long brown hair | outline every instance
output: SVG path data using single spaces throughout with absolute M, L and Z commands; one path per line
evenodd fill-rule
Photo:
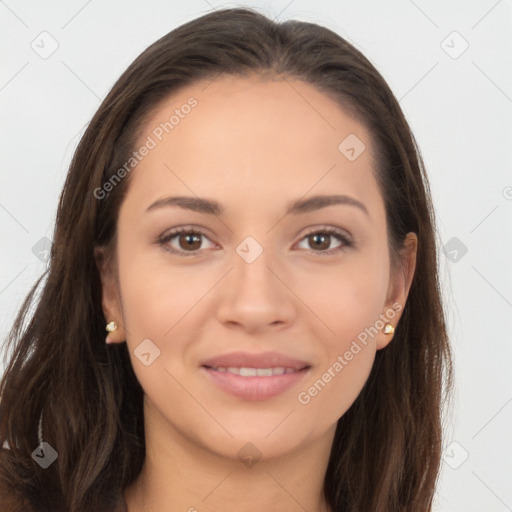
M 0 450 L 0 487 L 5 493 L 2 510 L 16 511 L 16 505 L 6 505 L 7 495 L 23 510 L 80 512 L 107 511 L 117 504 L 122 491 L 137 478 L 145 458 L 142 391 L 131 366 L 126 344 L 106 345 L 99 276 L 94 258 L 94 247 L 103 246 L 114 250 L 118 211 L 130 181 L 128 175 L 101 201 L 93 192 L 102 188 L 128 159 L 147 117 L 168 95 L 189 84 L 227 74 L 243 76 L 256 73 L 303 80 L 315 86 L 359 118 L 369 130 L 378 156 L 376 174 L 385 205 L 393 265 L 399 261 L 398 251 L 409 231 L 419 236 L 416 269 L 409 296 L 392 342 L 378 353 L 368 380 L 352 407 L 339 419 L 323 488 L 327 502 L 335 511 L 356 512 L 430 512 L 440 465 L 443 404 L 452 385 L 452 366 L 438 275 L 437 234 L 429 186 L 420 152 L 396 98 L 375 67 L 352 45 L 335 33 L 319 25 L 292 20 L 278 23 L 251 9 L 216 10 L 176 28 L 147 48 L 123 73 L 96 112 L 76 149 L 60 199 L 48 269 L 32 289 L 18 315 L 5 346 L 13 348 L 0 388 L 0 445 L 7 441 L 9 449 Z M 57 451 L 58 459 L 45 470 L 30 456 L 43 440 Z

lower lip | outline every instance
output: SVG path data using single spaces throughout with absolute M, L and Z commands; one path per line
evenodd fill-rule
M 301 381 L 309 371 L 309 367 L 293 373 L 268 376 L 257 376 L 245 377 L 225 371 L 225 372 L 218 371 L 208 367 L 203 366 L 202 370 L 206 372 L 211 380 L 227 393 L 246 400 L 264 400 L 274 397 L 283 393 Z

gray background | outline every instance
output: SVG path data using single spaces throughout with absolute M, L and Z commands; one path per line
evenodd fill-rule
M 1 228 L 0 333 L 3 341 L 26 292 L 44 270 L 58 198 L 70 160 L 85 126 L 116 79 L 144 48 L 178 25 L 223 6 L 252 6 L 280 21 L 291 18 L 323 24 L 350 41 L 375 64 L 397 96 L 421 148 L 431 182 L 440 231 L 441 273 L 456 367 L 456 393 L 453 407 L 446 416 L 447 436 L 435 510 L 446 512 L 497 512 L 512 510 L 511 464 L 512 446 L 511 325 L 512 316 L 511 233 L 512 185 L 510 144 L 512 140 L 512 103 L 511 0 L 460 1 L 454 2 L 417 0 L 377 1 L 327 1 L 225 2 L 198 0 L 188 2 L 140 1 L 56 1 L 39 2 L 0 0 L 0 39 L 3 61 L 0 71 L 1 151 L 0 224 Z

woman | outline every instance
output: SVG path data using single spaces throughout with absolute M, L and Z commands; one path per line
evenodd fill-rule
M 117 81 L 90 123 L 74 155 L 59 204 L 50 263 L 33 315 L 27 318 L 37 284 L 19 314 L 8 341 L 15 349 L 1 383 L 0 420 L 2 510 L 71 511 L 217 510 L 430 511 L 440 463 L 442 405 L 451 385 L 451 359 L 437 273 L 435 221 L 425 169 L 413 136 L 393 94 L 373 65 L 352 45 L 326 28 L 298 21 L 274 22 L 250 9 L 221 9 L 178 27 L 146 49 Z

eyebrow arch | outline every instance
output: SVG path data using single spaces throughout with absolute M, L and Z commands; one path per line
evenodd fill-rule
M 366 215 L 369 215 L 367 208 L 363 203 L 349 196 L 343 195 L 318 195 L 305 199 L 301 199 L 294 202 L 290 205 L 286 213 L 294 215 L 306 213 L 330 206 L 335 205 L 347 205 L 356 207 L 363 211 Z M 149 206 L 146 211 L 150 211 L 159 208 L 169 206 L 175 206 L 200 213 L 209 214 L 219 216 L 223 214 L 224 209 L 218 201 L 196 197 L 178 196 L 174 196 L 158 200 Z

